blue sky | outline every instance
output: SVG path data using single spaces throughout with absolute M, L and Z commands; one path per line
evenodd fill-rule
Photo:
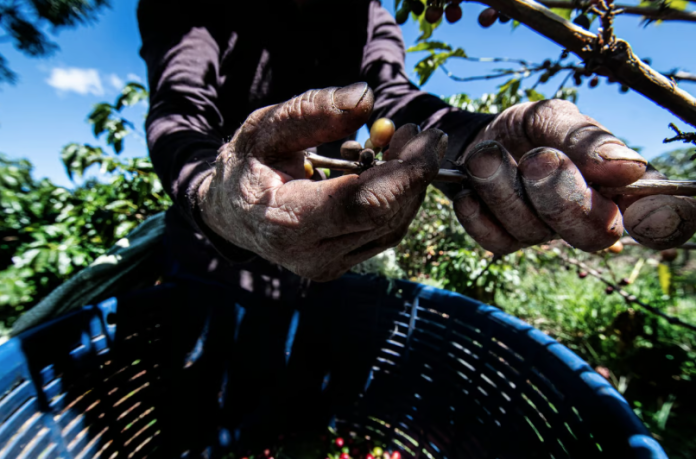
M 94 104 L 103 101 L 113 101 L 122 82 L 132 80 L 145 81 L 146 69 L 138 54 L 140 42 L 135 15 L 137 0 L 117 0 L 111 9 L 104 12 L 96 24 L 62 32 L 55 38 L 62 50 L 49 59 L 28 59 L 3 43 L 1 50 L 20 79 L 16 86 L 4 85 L 0 88 L 0 151 L 12 157 L 25 157 L 35 163 L 35 177 L 48 177 L 62 185 L 71 185 L 58 158 L 61 147 L 70 142 L 101 143 L 94 139 L 85 118 Z M 580 88 L 578 105 L 583 112 L 595 118 L 632 145 L 644 147 L 643 153 L 650 158 L 671 148 L 660 141 L 671 133 L 666 126 L 671 122 L 687 127 L 676 118 L 637 93 L 619 94 L 618 86 L 603 83 L 596 89 Z M 484 30 L 475 21 L 483 6 L 476 3 L 463 3 L 464 17 L 455 25 L 445 24 L 436 31 L 433 38 L 463 48 L 470 56 L 522 58 L 535 63 L 559 55 L 560 47 L 523 26 L 513 31 L 509 24 L 498 24 Z M 696 74 L 696 55 L 691 44 L 696 43 L 696 24 L 676 22 L 642 28 L 637 17 L 619 17 L 615 27 L 618 36 L 627 40 L 639 56 L 652 58 L 655 69 L 666 71 L 676 67 Z M 437 72 L 423 88 L 439 96 L 463 92 L 475 97 L 491 91 L 504 80 L 461 83 L 452 81 L 442 72 Z M 485 74 L 492 65 L 460 61 L 448 65 L 453 74 L 464 76 Z M 142 137 L 132 136 L 126 140 L 126 156 L 142 156 L 148 154 Z M 126 112 L 127 117 L 137 123 L 141 132 L 146 106 L 137 106 Z M 417 26 L 410 21 L 403 29 L 406 46 L 413 44 L 418 36 Z M 550 95 L 561 81 L 554 79 L 540 90 Z M 409 72 L 423 54 L 411 54 L 406 58 Z M 685 83 L 681 87 L 696 96 L 696 84 Z M 385 0 L 384 5 L 393 13 L 393 0 Z

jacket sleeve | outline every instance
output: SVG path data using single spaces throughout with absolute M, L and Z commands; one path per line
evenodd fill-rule
M 138 19 L 142 42 L 141 55 L 147 65 L 150 96 L 150 108 L 146 123 L 147 140 L 152 162 L 163 186 L 194 231 L 204 234 L 221 254 L 232 261 L 241 261 L 250 258 L 252 254 L 233 245 L 206 227 L 201 219 L 197 199 L 197 188 L 208 175 L 212 173 L 218 150 L 223 143 L 221 131 L 224 119 L 217 107 L 219 83 L 220 44 L 213 36 L 214 24 L 201 13 L 181 8 L 186 14 L 167 14 L 166 20 L 160 16 L 164 8 L 171 12 L 173 6 L 159 0 L 142 0 L 138 7 Z
M 450 106 L 438 97 L 419 90 L 408 78 L 405 69 L 405 50 L 400 28 L 390 14 L 376 1 L 372 1 L 369 10 L 367 43 L 364 48 L 361 75 L 368 83 L 375 93 L 375 108 L 369 124 L 381 117 L 389 117 L 398 126 L 408 123 L 418 124 L 423 129 L 436 128 L 445 132 L 449 137 L 448 150 L 443 164 L 448 168 L 461 155 L 468 144 L 478 132 L 482 128 L 493 119 L 494 115 L 473 113 Z M 451 199 L 461 188 L 458 184 L 437 184 Z

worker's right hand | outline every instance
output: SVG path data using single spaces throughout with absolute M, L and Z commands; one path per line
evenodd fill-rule
M 321 181 L 305 180 L 303 149 L 343 138 L 359 129 L 372 113 L 374 97 L 366 83 L 359 83 L 345 87 L 309 91 L 284 103 L 259 109 L 250 115 L 228 144 L 224 145 L 217 159 L 215 170 L 199 187 L 198 196 L 204 222 L 215 232 L 237 246 L 249 250 L 306 278 L 321 281 L 337 278 L 353 266 L 400 242 L 422 202 L 426 188 L 437 174 L 440 160 L 447 148 L 447 137 L 439 130 L 429 130 L 419 133 L 415 125 L 406 125 L 397 131 L 391 141 L 389 161 L 358 175 L 352 174 Z

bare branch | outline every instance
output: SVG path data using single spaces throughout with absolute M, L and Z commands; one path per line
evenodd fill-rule
M 685 143 L 692 143 L 696 146 L 696 132 L 683 132 L 676 126 L 672 123 L 670 123 L 669 126 L 676 134 L 676 136 L 669 138 L 665 138 L 662 143 L 669 143 L 677 141 L 682 141 Z
M 678 87 L 676 83 L 654 70 L 635 55 L 627 42 L 617 39 L 613 43 L 600 45 L 597 35 L 575 25 L 554 13 L 543 5 L 532 0 L 477 0 L 522 23 L 577 55 L 585 62 L 590 70 L 601 75 L 611 76 L 674 114 L 685 122 L 696 127 L 696 98 Z
M 696 13 L 687 11 L 683 11 L 670 8 L 661 8 L 639 7 L 621 4 L 616 4 L 615 7 L 622 10 L 624 14 L 637 15 L 645 17 L 647 19 L 667 21 L 679 21 L 696 22 Z M 574 1 L 552 0 L 541 0 L 538 2 L 549 8 L 574 9 L 588 9 L 591 5 L 591 1 Z
M 636 246 L 646 248 L 630 237 L 624 237 L 620 239 L 620 240 L 623 245 Z M 689 242 L 675 248 L 686 250 L 696 250 L 696 243 L 690 242 Z
M 679 318 L 668 315 L 658 309 L 639 300 L 634 296 L 622 289 L 620 286 L 605 278 L 596 270 L 590 267 L 576 259 L 567 257 L 563 254 L 559 252 L 559 257 L 566 262 L 579 267 L 588 272 L 589 274 L 598 279 L 608 286 L 613 288 L 613 290 L 623 297 L 627 303 L 637 305 L 648 311 L 665 319 L 668 323 L 686 328 L 692 331 L 696 331 L 696 326 L 683 321 Z

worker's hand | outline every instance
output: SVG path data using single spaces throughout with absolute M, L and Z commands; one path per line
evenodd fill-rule
M 681 245 L 696 232 L 696 205 L 694 199 L 670 196 L 651 196 L 640 199 L 624 197 L 615 202 L 601 195 L 587 184 L 613 187 L 624 186 L 642 178 L 665 178 L 649 168 L 646 160 L 615 137 L 596 121 L 580 113 L 574 104 L 559 99 L 517 105 L 504 111 L 479 133 L 458 162 L 469 176 L 475 193 L 462 193 L 455 198 L 454 207 L 458 218 L 466 230 L 481 246 L 496 254 L 505 254 L 559 237 L 573 246 L 586 251 L 596 251 L 610 246 L 621 237 L 625 227 L 631 236 L 648 247 L 662 249 Z
M 251 114 L 218 156 L 214 174 L 203 182 L 198 193 L 204 222 L 216 233 L 238 246 L 249 250 L 306 278 L 323 281 L 337 278 L 353 266 L 399 243 L 422 202 L 426 188 L 438 172 L 439 162 L 447 148 L 447 136 L 437 129 L 420 132 L 415 125 L 403 126 L 392 137 L 389 161 L 358 175 L 345 175 L 327 180 L 313 181 L 305 179 L 303 149 L 343 138 L 359 129 L 367 120 L 373 108 L 374 95 L 365 82 L 345 87 L 309 91 L 287 102 L 258 110 Z

